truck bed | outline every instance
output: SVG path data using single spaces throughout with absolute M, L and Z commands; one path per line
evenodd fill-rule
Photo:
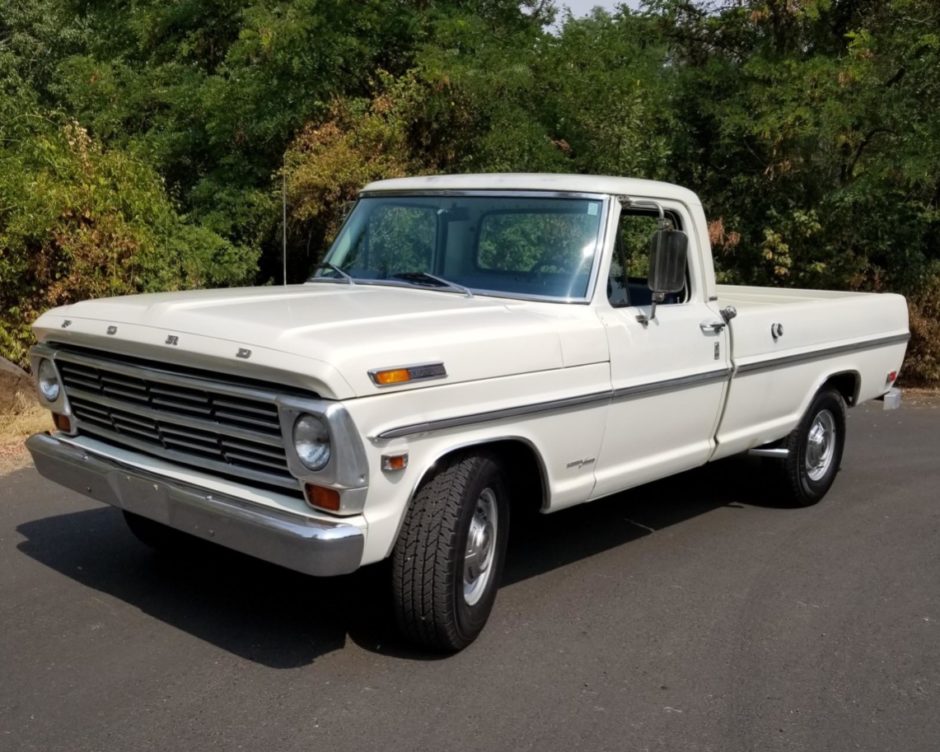
M 846 291 L 838 291 L 730 285 L 726 284 L 720 284 L 716 286 L 719 299 L 723 305 L 733 304 L 739 311 L 745 308 L 758 308 L 770 306 L 831 302 L 868 294 Z
M 718 438 L 717 458 L 781 439 L 791 429 L 806 408 L 806 403 L 819 387 L 818 379 L 842 375 L 852 386 L 851 405 L 886 393 L 893 381 L 888 374 L 900 366 L 908 337 L 906 302 L 902 296 L 889 294 L 717 285 L 718 307 L 734 306 L 738 315 L 730 321 L 733 375 Z

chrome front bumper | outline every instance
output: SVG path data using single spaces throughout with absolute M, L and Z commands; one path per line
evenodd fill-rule
M 63 442 L 48 434 L 35 434 L 26 443 L 39 473 L 48 479 L 92 498 L 252 556 L 310 575 L 327 576 L 352 572 L 360 566 L 364 543 L 363 531 L 348 523 L 323 521 L 290 514 L 201 488 L 125 465 Z

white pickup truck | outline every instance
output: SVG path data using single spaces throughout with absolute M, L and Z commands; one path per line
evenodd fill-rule
M 310 575 L 339 575 L 390 557 L 397 617 L 405 636 L 433 649 L 460 650 L 479 634 L 490 613 L 499 583 L 511 513 L 529 502 L 550 513 L 748 450 L 777 460 L 776 484 L 797 504 L 813 504 L 827 492 L 839 467 L 844 444 L 846 408 L 890 392 L 909 339 L 906 301 L 898 295 L 734 287 L 716 284 L 704 212 L 696 194 L 671 184 L 610 177 L 494 174 L 406 178 L 366 185 L 324 262 L 304 285 L 142 295 L 84 302 L 51 310 L 36 321 L 32 368 L 58 430 L 28 439 L 37 470 L 55 482 L 122 509 L 132 532 L 151 545 L 167 545 L 180 530 Z

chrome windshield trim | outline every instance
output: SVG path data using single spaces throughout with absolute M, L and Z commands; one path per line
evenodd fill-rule
M 556 189 L 548 189 L 544 190 L 534 189 L 519 190 L 508 188 L 476 189 L 429 189 L 405 189 L 360 191 L 359 198 L 371 198 L 385 196 L 403 197 L 412 196 L 418 197 L 439 196 L 496 196 L 542 198 L 550 197 L 601 200 L 610 199 L 610 194 L 602 192 L 566 191 L 560 191 Z
M 565 398 L 476 413 L 433 420 L 396 427 L 377 434 L 374 438 L 382 440 L 404 437 L 433 431 L 555 411 L 588 405 L 635 398 L 639 396 L 679 390 L 726 380 L 732 375 L 730 367 L 707 372 L 631 386 L 613 390 L 606 390 Z
M 860 342 L 816 349 L 808 352 L 789 355 L 776 356 L 758 361 L 736 366 L 735 375 L 746 375 L 772 369 L 784 368 L 797 364 L 816 360 L 837 355 L 867 350 L 896 344 L 907 343 L 910 338 L 910 333 L 874 338 Z

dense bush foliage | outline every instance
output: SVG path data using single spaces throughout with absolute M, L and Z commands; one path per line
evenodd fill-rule
M 618 174 L 669 180 L 695 188 L 706 203 L 720 276 L 730 282 L 900 291 L 910 296 L 914 337 L 906 369 L 908 381 L 940 380 L 940 117 L 940 6 L 933 0 L 649 0 L 640 11 L 596 12 L 588 18 L 557 17 L 550 3 L 533 0 L 360 0 L 158 0 L 79 2 L 72 0 L 0 0 L 0 351 L 22 363 L 31 318 L 46 307 L 82 297 L 170 287 L 280 281 L 280 197 L 283 180 L 288 196 L 289 279 L 300 280 L 322 255 L 357 188 L 371 179 L 424 172 L 519 170 Z
M 225 285 L 251 279 L 257 264 L 257 251 L 237 245 L 201 225 L 187 221 L 168 198 L 161 179 L 154 169 L 125 151 L 104 149 L 75 121 L 56 124 L 31 110 L 14 113 L 0 125 L 0 250 L 0 352 L 7 359 L 24 364 L 31 338 L 28 324 L 47 308 L 85 298 L 192 286 Z

